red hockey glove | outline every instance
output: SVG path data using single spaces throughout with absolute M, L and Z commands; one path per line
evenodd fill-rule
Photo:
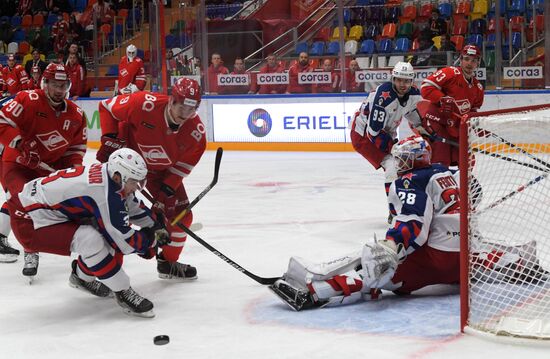
M 167 219 L 172 219 L 175 215 L 175 209 L 177 200 L 177 196 L 175 195 L 175 191 L 169 186 L 165 184 L 162 184 L 160 190 L 159 194 L 157 198 L 158 208 L 163 212 Z
M 447 96 L 445 96 L 440 99 L 440 105 L 441 111 L 445 114 L 449 115 L 453 113 L 460 114 L 460 111 L 453 97 Z
M 16 162 L 31 169 L 35 169 L 38 168 L 41 162 L 40 157 L 37 150 L 38 145 L 36 141 L 32 140 L 33 141 L 26 141 L 22 143 L 18 146 L 20 150 L 21 154 L 16 158 Z
M 115 134 L 106 134 L 101 137 L 101 146 L 98 151 L 96 155 L 97 160 L 102 163 L 107 162 L 110 155 L 115 151 L 124 147 L 125 147 L 125 140 L 117 138 Z

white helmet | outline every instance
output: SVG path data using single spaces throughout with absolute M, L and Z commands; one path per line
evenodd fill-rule
M 397 173 L 400 175 L 413 169 L 428 167 L 431 163 L 431 157 L 432 151 L 428 141 L 417 135 L 413 135 L 400 141 L 392 147 L 391 152 L 396 161 Z
M 137 49 L 135 45 L 131 44 L 127 46 L 126 53 L 127 57 L 131 62 L 137 55 Z
M 414 79 L 415 75 L 414 72 L 413 67 L 410 63 L 406 62 L 398 62 L 394 67 L 392 71 L 392 78 L 413 79 Z
M 139 182 L 140 182 L 141 187 L 144 187 L 144 181 L 147 175 L 147 166 L 142 156 L 135 151 L 129 148 L 123 148 L 113 152 L 109 157 L 107 165 L 107 169 L 108 173 L 111 178 L 118 172 L 121 177 L 123 187 L 130 178 Z

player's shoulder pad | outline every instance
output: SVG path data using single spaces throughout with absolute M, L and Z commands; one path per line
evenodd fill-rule
M 396 96 L 395 91 L 394 93 L 392 85 L 389 81 L 380 85 L 376 88 L 373 100 L 373 104 L 383 106 L 388 103 L 392 102 Z

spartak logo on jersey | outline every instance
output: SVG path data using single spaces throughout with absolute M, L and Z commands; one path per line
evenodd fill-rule
M 145 160 L 148 164 L 155 165 L 168 165 L 172 164 L 172 163 L 168 155 L 164 149 L 161 145 L 145 145 L 137 144 Z
M 123 77 L 128 75 L 128 71 L 126 69 L 122 69 L 120 72 L 120 73 Z
M 455 101 L 458 108 L 459 109 L 461 114 L 465 114 L 469 112 L 470 112 L 471 106 L 471 105 L 468 99 L 463 99 L 465 100 L 457 100 Z
M 45 134 L 37 134 L 36 136 L 46 149 L 53 151 L 57 149 L 69 145 L 68 141 L 56 130 L 55 131 L 49 132 Z

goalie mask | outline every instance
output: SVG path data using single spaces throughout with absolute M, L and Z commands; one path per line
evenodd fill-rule
M 431 148 L 428 142 L 420 136 L 414 135 L 402 140 L 392 148 L 392 154 L 396 161 L 396 168 L 399 175 L 414 169 L 423 168 L 429 166 L 431 163 Z
M 137 49 L 135 45 L 131 44 L 126 48 L 126 55 L 129 62 L 133 61 L 133 60 L 137 55 Z
M 71 83 L 65 67 L 63 64 L 58 64 L 50 63 L 43 72 L 40 86 L 45 93 L 50 103 L 55 107 L 61 105 L 66 97 L 67 98 L 71 87 Z
M 132 149 L 127 148 L 123 148 L 113 152 L 109 157 L 107 165 L 107 169 L 109 177 L 113 178 L 116 173 L 120 174 L 122 187 L 126 190 L 131 186 L 133 190 L 138 189 L 142 190 L 145 186 L 147 173 L 147 166 L 142 156 Z

